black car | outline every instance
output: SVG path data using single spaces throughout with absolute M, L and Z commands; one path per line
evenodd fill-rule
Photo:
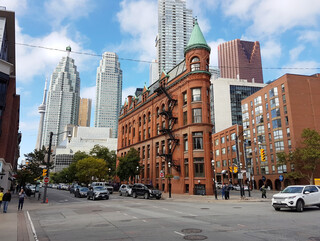
M 152 198 L 155 197 L 156 199 L 160 199 L 162 194 L 161 191 L 155 188 L 151 185 L 147 185 L 138 183 L 136 184 L 134 184 L 132 188 L 132 196 L 135 198 L 139 197 L 137 196 L 142 196 L 146 199 Z
M 86 187 L 78 187 L 74 192 L 74 196 L 77 197 L 81 198 L 82 197 L 87 197 L 87 192 L 90 190 Z
M 109 198 L 109 192 L 106 187 L 100 186 L 93 186 L 95 187 L 91 187 L 87 193 L 87 197 L 88 201 L 90 199 L 94 200 L 99 199 L 104 199 L 108 200 Z

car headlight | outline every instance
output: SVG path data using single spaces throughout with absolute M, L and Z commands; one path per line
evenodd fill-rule
M 287 197 L 287 199 L 293 199 L 297 197 L 295 196 L 290 196 L 292 197 Z
M 152 194 L 152 192 L 153 191 L 149 190 L 149 193 Z

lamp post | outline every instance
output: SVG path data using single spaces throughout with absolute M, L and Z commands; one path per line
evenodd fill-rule
M 65 131 L 60 133 L 54 134 L 52 133 L 54 132 L 50 132 L 49 139 L 49 145 L 48 149 L 47 164 L 46 162 L 47 168 L 46 177 L 49 177 L 50 158 L 51 152 L 52 143 L 52 139 L 53 135 L 57 135 L 57 136 L 64 133 L 68 132 L 70 131 Z M 44 188 L 43 203 L 46 203 L 47 193 L 48 182 L 47 184 L 46 182 Z M 68 141 L 70 142 L 72 135 L 69 133 L 67 137 L 68 137 Z
M 214 187 L 214 191 L 215 199 L 217 200 L 218 199 L 217 196 L 217 187 L 216 182 L 215 167 L 215 161 L 213 160 L 210 162 L 212 163 L 213 173 L 213 177 Z
M 138 167 L 137 165 L 136 170 L 138 174 L 135 176 L 138 178 L 136 178 L 139 182 L 139 165 Z
M 171 198 L 171 170 L 170 172 L 171 166 L 171 162 L 168 162 L 169 173 L 168 177 L 169 183 L 169 198 Z
M 248 175 L 247 177 L 248 179 L 248 196 L 251 197 L 250 186 L 251 186 L 250 184 L 251 174 L 250 176 L 251 172 L 251 162 L 250 164 L 250 165 L 249 165 L 247 157 L 247 153 L 246 149 L 247 141 L 244 141 L 244 156 L 246 168 L 246 171 Z
M 242 185 L 241 181 L 242 177 L 240 161 L 239 155 L 238 142 L 238 138 L 240 135 L 239 136 L 235 135 L 236 152 L 237 159 L 238 175 L 238 180 L 240 188 L 240 195 L 242 199 L 243 196 Z

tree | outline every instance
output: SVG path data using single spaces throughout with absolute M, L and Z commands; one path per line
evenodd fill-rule
M 119 163 L 117 169 L 117 175 L 121 181 L 124 180 L 129 181 L 130 177 L 132 180 L 136 174 L 137 176 L 140 172 L 141 167 L 140 166 L 139 161 L 140 163 L 140 159 L 138 151 L 133 148 L 131 148 L 125 156 L 119 158 Z
M 116 167 L 116 153 L 115 151 L 111 151 L 106 147 L 99 145 L 95 145 L 91 150 L 89 154 L 94 157 L 102 159 L 106 161 L 107 167 L 107 168 L 111 168 L 111 170 L 113 173 Z
M 279 160 L 277 165 L 283 165 L 289 163 L 293 164 L 294 168 L 291 172 L 286 175 L 287 178 L 291 178 L 297 180 L 303 178 L 313 185 L 314 179 L 314 175 L 316 171 L 320 166 L 320 137 L 319 133 L 314 130 L 308 128 L 303 130 L 301 135 L 302 139 L 301 147 L 297 148 L 292 152 L 288 154 L 282 153 L 278 153 L 277 156 Z
M 100 180 L 105 178 L 107 174 L 107 167 L 106 163 L 103 159 L 99 159 L 94 157 L 87 157 L 77 162 L 76 165 L 77 174 L 76 175 L 80 182 L 84 183 L 88 185 L 91 181 L 93 177 L 94 180 Z
M 75 162 L 83 159 L 89 157 L 89 156 L 86 152 L 80 151 L 78 151 L 74 154 L 73 159 Z

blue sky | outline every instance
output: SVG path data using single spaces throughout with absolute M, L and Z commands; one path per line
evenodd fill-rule
M 130 59 L 150 61 L 155 58 L 156 52 L 154 41 L 157 31 L 157 0 L 0 0 L 0 5 L 16 12 L 16 53 L 17 75 L 17 91 L 21 96 L 20 121 L 20 131 L 22 132 L 21 159 L 35 148 L 39 120 L 38 107 L 42 100 L 45 79 L 50 76 L 59 61 L 67 53 L 20 45 L 27 44 L 64 50 L 66 46 L 70 45 L 73 51 L 96 54 L 101 54 L 105 51 L 116 52 L 120 58 L 121 67 L 123 71 L 123 100 L 128 94 L 133 94 L 136 87 L 143 87 L 145 82 L 149 83 L 149 64 L 142 62 L 125 60 Z M 209 45 L 212 47 L 210 66 L 217 66 L 217 44 L 238 38 L 245 40 L 260 41 L 262 55 L 263 73 L 265 82 L 276 79 L 285 73 L 312 74 L 320 71 L 320 0 L 187 0 L 187 6 L 193 10 L 193 16 L 197 16 L 199 24 Z M 80 72 L 81 84 L 81 97 L 95 98 L 95 82 L 96 70 L 99 64 L 100 57 L 71 53 Z

